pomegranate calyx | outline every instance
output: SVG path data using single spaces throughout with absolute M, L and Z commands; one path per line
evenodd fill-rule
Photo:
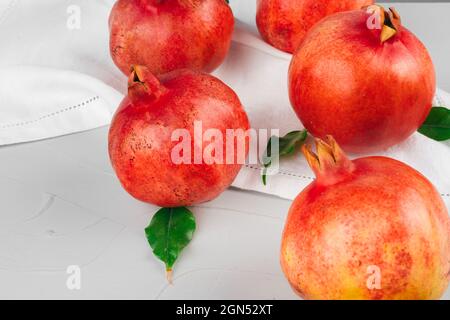
M 354 165 L 342 150 L 332 136 L 326 136 L 325 140 L 319 139 L 315 139 L 316 149 L 316 153 L 313 152 L 310 144 L 306 144 L 302 146 L 302 151 L 309 165 L 314 172 L 319 183 L 324 184 L 333 184 L 339 182 L 354 170 Z
M 398 12 L 394 7 L 389 7 L 389 11 L 385 10 L 383 6 L 375 4 L 367 7 L 371 12 L 379 14 L 379 21 L 381 29 L 380 39 L 381 43 L 383 43 L 392 38 L 399 32 L 401 24 L 401 18 Z
M 401 24 L 401 20 L 400 16 L 396 10 L 395 8 L 391 7 L 390 6 L 389 11 L 384 11 L 385 18 L 384 21 L 381 34 L 381 42 L 383 43 L 388 40 L 395 36 L 398 32 L 400 28 Z
M 166 90 L 162 85 L 156 76 L 153 75 L 146 67 L 137 65 L 133 65 L 131 68 L 131 72 L 129 76 L 128 83 L 128 93 L 131 99 L 144 98 L 153 100 L 159 98 Z

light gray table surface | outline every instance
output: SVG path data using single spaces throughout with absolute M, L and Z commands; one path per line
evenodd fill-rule
M 279 250 L 280 236 L 290 201 L 266 195 L 232 189 L 226 191 L 217 199 L 194 208 L 198 225 L 198 229 L 192 242 L 183 253 L 174 270 L 174 285 L 168 285 L 164 277 L 164 266 L 154 258 L 144 236 L 144 231 L 156 207 L 138 202 L 123 191 L 114 175 L 107 156 L 107 127 L 38 142 L 0 147 L 0 298 L 50 298 L 77 299 L 86 298 L 193 299 L 296 299 L 282 274 L 279 264 Z M 450 4 L 397 4 L 405 23 L 421 38 L 430 50 L 437 68 L 439 87 L 450 91 L 450 44 L 447 33 L 450 28 Z M 245 5 L 231 1 L 237 17 L 252 24 L 253 1 L 245 1 Z M 69 276 L 66 269 L 72 265 L 81 266 L 81 290 L 70 290 L 66 284 Z M 444 297 L 450 299 L 450 291 Z

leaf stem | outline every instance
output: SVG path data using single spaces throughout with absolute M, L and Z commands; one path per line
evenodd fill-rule
M 173 283 L 173 274 L 172 269 L 166 269 L 166 278 L 168 282 L 168 283 L 172 285 Z

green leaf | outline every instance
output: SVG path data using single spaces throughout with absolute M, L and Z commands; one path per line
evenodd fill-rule
M 272 144 L 278 142 L 279 147 L 278 154 L 279 159 L 284 156 L 292 155 L 305 141 L 308 134 L 306 130 L 302 130 L 300 131 L 294 131 L 289 133 L 282 137 L 272 136 L 269 140 L 263 158 L 263 162 L 264 168 L 262 172 L 262 180 L 264 185 L 266 185 L 267 179 L 267 168 L 271 167 L 273 157 L 272 152 Z
M 177 208 L 161 208 L 153 217 L 149 225 L 145 230 L 146 236 L 155 256 L 165 263 L 166 269 L 170 282 L 170 275 L 174 264 L 182 250 L 188 245 L 192 238 L 196 227 L 195 218 L 191 211 L 184 207 L 179 207 Z
M 450 139 L 450 110 L 444 107 L 433 107 L 429 115 L 426 120 L 423 124 L 418 131 L 422 134 L 432 139 L 439 141 L 444 141 Z

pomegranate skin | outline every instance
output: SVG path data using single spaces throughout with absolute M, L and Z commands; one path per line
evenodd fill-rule
M 419 128 L 426 118 L 432 106 L 432 101 L 436 88 L 435 73 L 432 61 L 425 47 L 412 33 L 402 26 L 394 36 L 386 41 L 380 41 L 380 30 L 369 30 L 366 24 L 370 14 L 363 10 L 335 14 L 323 20 L 312 29 L 292 59 L 289 71 L 289 93 L 292 106 L 301 121 L 311 134 L 322 139 L 328 134 L 333 136 L 344 150 L 357 153 L 379 151 L 404 141 Z
M 110 53 L 115 63 L 124 74 L 128 75 L 132 65 L 146 65 L 154 75 L 158 75 L 179 69 L 186 68 L 198 71 L 210 72 L 217 68 L 224 60 L 228 52 L 234 27 L 234 18 L 231 9 L 225 0 L 119 0 L 115 4 L 111 12 L 109 20 L 110 36 Z
M 129 95 L 124 98 L 113 119 L 109 133 L 109 154 L 114 169 L 122 185 L 126 191 L 139 200 L 164 207 L 190 206 L 214 199 L 229 187 L 241 168 L 241 163 L 236 161 L 230 164 L 226 162 L 208 164 L 207 157 L 213 153 L 204 153 L 210 141 L 194 140 L 194 121 L 201 121 L 203 135 L 207 129 L 217 129 L 226 137 L 226 129 L 236 129 L 249 130 L 249 124 L 247 116 L 237 96 L 232 89 L 213 76 L 190 70 L 177 70 L 159 77 L 159 80 L 148 72 L 145 67 L 135 67 L 129 79 Z M 191 154 L 189 163 L 175 163 L 172 154 L 175 147 L 185 140 L 178 137 L 174 139 L 172 135 L 175 131 L 184 130 L 190 134 L 189 146 Z M 238 155 L 237 148 L 244 148 L 242 152 L 246 158 L 248 151 L 248 143 L 240 144 L 234 140 L 234 155 Z M 199 154 L 204 156 L 199 163 L 195 161 L 195 148 L 199 148 L 199 143 L 203 143 Z M 225 145 L 223 151 L 225 160 Z
M 325 17 L 338 12 L 358 9 L 373 4 L 374 0 L 323 0 L 319 1 L 315 0 L 257 0 L 257 10 L 256 21 L 258 29 L 262 37 L 266 42 L 279 49 L 292 54 L 300 44 L 309 30 L 318 22 Z
M 281 249 L 281 262 L 282 268 L 293 289 L 302 297 L 308 299 L 439 299 L 448 287 L 450 272 L 450 224 L 447 210 L 439 194 L 428 180 L 417 171 L 401 162 L 386 157 L 368 157 L 349 161 L 333 143 L 319 142 L 322 152 L 318 157 L 325 171 L 312 164 L 317 176 L 316 180 L 300 193 L 291 206 L 283 234 Z M 372 271 L 379 267 L 379 287 L 372 286 Z M 326 156 L 327 151 L 332 154 L 331 158 Z

